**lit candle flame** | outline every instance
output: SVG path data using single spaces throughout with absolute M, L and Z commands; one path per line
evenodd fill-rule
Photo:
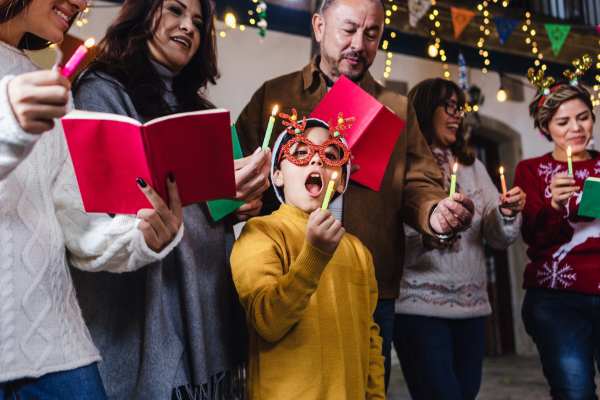
M 457 172 L 458 167 L 458 163 L 456 161 L 453 166 L 452 170 L 454 174 Z
M 502 175 L 504 174 L 504 167 L 502 166 L 500 166 L 499 170 L 499 174 Z
M 95 46 L 96 42 L 94 38 L 89 38 L 84 42 L 84 46 L 89 49 L 90 48 L 94 46 Z
M 333 172 L 333 174 L 331 176 L 331 180 L 333 180 L 337 179 L 338 175 L 338 173 L 337 172 Z
M 571 157 L 572 155 L 572 149 L 570 145 L 568 146 L 567 147 L 567 151 L 566 149 L 567 155 L 567 157 Z
M 279 109 L 279 106 L 277 105 L 275 105 L 272 110 L 271 116 L 272 114 L 272 116 L 276 116 L 277 113 Z

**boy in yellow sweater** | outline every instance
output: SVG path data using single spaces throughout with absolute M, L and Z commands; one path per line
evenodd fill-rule
M 231 261 L 233 277 L 241 302 L 245 309 L 250 333 L 248 381 L 248 393 L 251 400 L 359 400 L 384 399 L 384 373 L 379 330 L 372 317 L 377 301 L 377 286 L 370 252 L 355 236 L 345 233 L 341 223 L 328 211 L 321 208 L 328 183 L 337 172 L 336 192 L 345 191 L 350 173 L 349 152 L 337 129 L 328 130 L 328 125 L 319 120 L 312 119 L 299 121 L 295 112 L 285 123 L 288 128 L 276 141 L 273 152 L 272 179 L 277 196 L 283 204 L 272 215 L 250 219 L 234 246 Z

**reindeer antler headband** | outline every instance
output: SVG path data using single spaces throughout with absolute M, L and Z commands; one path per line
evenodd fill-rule
M 537 109 L 541 108 L 551 93 L 560 87 L 565 84 L 564 80 L 557 80 L 552 76 L 545 77 L 545 71 L 542 67 L 536 71 L 534 68 L 529 68 L 527 76 L 530 83 L 537 88 L 539 99 L 537 105 Z M 562 75 L 568 80 L 568 84 L 575 87 L 579 86 L 579 78 L 585 75 L 585 74 L 592 64 L 592 58 L 586 54 L 580 58 L 573 60 L 574 72 L 569 69 L 564 71 Z

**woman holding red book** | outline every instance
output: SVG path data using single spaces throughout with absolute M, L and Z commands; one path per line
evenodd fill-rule
M 524 160 L 517 165 L 515 182 L 526 191 L 528 201 L 523 213 L 522 235 L 528 246 L 529 263 L 524 274 L 525 297 L 522 312 L 525 328 L 536 344 L 553 399 L 596 399 L 594 379 L 594 360 L 600 353 L 600 271 L 598 267 L 600 258 L 600 220 L 578 217 L 578 209 L 582 196 L 583 181 L 588 177 L 600 176 L 600 154 L 588 149 L 592 135 L 595 118 L 589 92 L 577 82 L 577 77 L 585 71 L 579 68 L 568 79 L 555 83 L 553 79 L 543 78 L 543 72 L 536 74 L 530 71 L 530 80 L 540 89 L 530 106 L 530 113 L 543 136 L 554 144 L 553 151 L 540 157 Z M 572 155 L 568 156 L 569 147 Z
M 133 270 L 164 257 L 179 240 L 182 233 L 181 213 L 175 184 L 170 184 L 171 204 L 170 210 L 149 186 L 143 190 L 156 209 L 144 211 L 139 219 L 122 216 L 110 217 L 84 212 L 63 133 L 58 120 L 71 107 L 69 94 L 70 82 L 56 71 L 41 71 L 31 61 L 23 50 L 39 50 L 62 41 L 65 33 L 78 15 L 88 4 L 83 0 L 0 0 L 0 339 L 0 399 L 106 399 L 96 363 L 101 359 L 82 318 L 68 268 L 66 250 L 70 253 L 70 263 L 77 268 L 92 271 L 124 272 Z
M 195 204 L 184 208 L 185 233 L 181 242 L 168 257 L 144 270 L 130 274 L 96 276 L 80 273 L 74 277 L 86 321 L 103 357 L 100 372 L 110 398 L 119 399 L 158 399 L 181 398 L 237 399 L 244 393 L 241 367 L 246 355 L 245 322 L 231 278 L 228 256 L 233 239 L 232 221 L 218 223 L 211 220 L 205 204 Z M 75 103 L 79 109 L 126 115 L 143 122 L 169 114 L 215 108 L 203 95 L 203 90 L 217 79 L 213 4 L 210 0 L 126 0 L 120 14 L 100 44 L 97 58 L 74 85 Z M 268 186 L 269 152 L 257 150 L 252 156 L 236 161 L 237 198 L 247 203 L 237 211 L 238 220 L 257 214 L 261 207 L 261 194 Z

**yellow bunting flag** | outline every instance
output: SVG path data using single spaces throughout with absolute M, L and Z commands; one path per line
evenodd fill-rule
M 475 12 L 463 8 L 451 7 L 451 12 L 452 22 L 454 30 L 454 38 L 458 39 L 464 30 L 475 16 Z

